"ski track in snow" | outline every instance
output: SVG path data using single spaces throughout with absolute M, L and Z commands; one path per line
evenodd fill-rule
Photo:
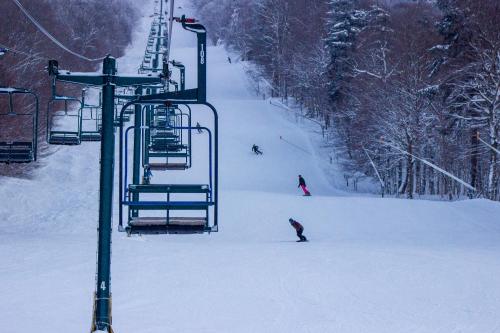
M 132 237 L 116 232 L 116 219 L 113 237 L 112 279 L 114 332 L 423 332 L 500 332 L 499 306 L 500 244 L 499 203 L 483 200 L 453 202 L 415 201 L 356 196 L 331 187 L 314 156 L 281 142 L 280 135 L 309 150 L 313 147 L 309 135 L 272 106 L 252 94 L 241 63 L 228 64 L 227 55 L 221 47 L 208 47 L 209 100 L 218 108 L 220 117 L 220 232 L 209 235 L 171 235 Z M 82 332 L 90 328 L 94 284 L 97 231 L 99 144 L 84 143 L 76 147 L 57 147 L 31 180 L 1 178 L 0 185 L 2 228 L 0 234 L 0 250 L 4 257 L 0 270 L 0 331 L 8 333 L 29 332 Z M 145 15 L 124 58 L 118 60 L 120 73 L 135 72 L 146 46 L 153 1 L 142 7 Z M 194 135 L 194 167 L 188 172 L 173 172 L 167 177 L 155 172 L 153 182 L 204 182 L 206 153 L 203 137 Z M 177 28 L 173 40 L 173 58 L 186 63 L 188 88 L 195 83 L 195 37 Z M 295 234 L 287 221 L 290 215 L 302 222 L 310 242 L 297 244 Z M 296 187 L 299 172 L 305 177 L 314 197 L 304 198 Z M 193 123 L 209 124 L 211 114 L 195 106 Z M 255 156 L 249 151 L 254 142 L 264 150 L 264 156 Z M 178 5 L 189 11 L 187 1 L 177 1 Z

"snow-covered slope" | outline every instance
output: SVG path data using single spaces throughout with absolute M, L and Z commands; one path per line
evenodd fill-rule
M 356 197 L 331 187 L 311 153 L 313 149 L 309 135 L 267 103 L 253 96 L 248 88 L 242 64 L 229 64 L 224 49 L 212 46 L 208 50 L 209 72 L 209 100 L 218 108 L 220 115 L 221 182 L 220 233 L 208 235 L 172 235 L 131 237 L 115 232 L 113 236 L 112 289 L 115 332 L 444 332 L 499 332 L 500 277 L 500 206 L 493 202 L 478 200 L 451 203 Z M 0 214 L 2 222 L 0 245 L 3 260 L 0 270 L 0 331 L 8 333 L 33 332 L 82 332 L 90 329 L 95 268 L 99 148 L 97 143 L 85 143 L 81 146 L 59 148 L 36 173 L 33 180 L 0 179 Z M 124 58 L 119 60 L 120 71 L 133 73 L 139 63 L 145 47 L 152 1 L 144 6 L 145 19 L 137 28 L 135 41 Z M 192 35 L 176 29 L 173 44 L 173 58 L 184 62 L 188 69 L 188 86 L 194 84 L 195 43 Z M 166 177 L 156 172 L 153 181 L 193 182 L 205 175 L 202 136 L 195 138 L 195 167 L 188 172 L 175 172 Z M 295 243 L 295 234 L 286 221 L 292 216 L 304 224 L 309 243 Z M 304 199 L 296 187 L 298 173 L 304 175 L 314 196 Z M 208 125 L 211 113 L 195 108 L 195 121 Z M 262 147 L 265 155 L 257 157 L 249 151 L 253 142 Z M 189 10 L 187 1 L 177 1 L 185 10 Z M 304 150 L 283 142 L 280 135 Z

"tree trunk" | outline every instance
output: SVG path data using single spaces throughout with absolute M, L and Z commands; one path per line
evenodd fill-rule
M 479 145 L 479 134 L 478 130 L 476 130 L 472 133 L 471 140 L 471 150 L 470 169 L 471 175 L 470 173 L 471 181 L 471 186 L 478 188 L 478 159 L 479 151 L 478 153 Z M 469 192 L 469 196 L 473 195 L 471 194 L 473 193 Z
M 413 158 L 410 154 L 413 154 L 413 147 L 411 141 L 408 145 L 408 149 L 409 155 L 407 157 L 407 172 L 406 176 L 407 192 L 407 196 L 409 199 L 413 199 L 414 187 L 414 168 Z

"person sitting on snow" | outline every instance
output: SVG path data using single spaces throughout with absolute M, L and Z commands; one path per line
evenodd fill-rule
M 307 238 L 303 235 L 304 227 L 297 221 L 291 218 L 290 217 L 289 222 L 291 225 L 296 231 L 297 235 L 299 238 L 299 242 L 302 242 L 307 241 Z
M 261 155 L 263 154 L 262 151 L 259 150 L 259 146 L 258 146 L 254 144 L 252 147 L 252 151 L 257 155 Z

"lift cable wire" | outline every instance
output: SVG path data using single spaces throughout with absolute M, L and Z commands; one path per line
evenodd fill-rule
M 69 49 L 53 36 L 38 22 L 34 19 L 18 0 L 12 0 L 16 5 L 33 24 L 46 36 L 53 42 L 61 48 L 67 52 L 79 58 L 90 62 L 94 62 L 103 60 L 106 57 L 94 58 L 89 58 Z

